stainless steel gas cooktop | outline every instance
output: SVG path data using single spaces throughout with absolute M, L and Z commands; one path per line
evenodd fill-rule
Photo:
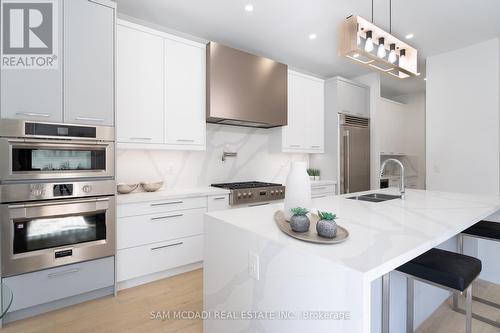
M 285 186 L 280 184 L 252 181 L 247 182 L 240 182 L 228 183 L 212 184 L 211 186 L 230 190 L 230 203 L 231 205 L 264 203 L 269 201 L 280 200 L 284 199 L 285 195 Z

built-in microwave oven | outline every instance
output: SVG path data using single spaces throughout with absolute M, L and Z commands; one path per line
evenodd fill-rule
M 97 178 L 106 177 L 110 178 L 114 176 L 114 127 L 98 126 L 88 126 L 46 123 L 37 123 L 20 120 L 1 120 L 0 125 L 0 156 L 9 157 L 0 159 L 0 181 L 39 180 L 71 178 Z

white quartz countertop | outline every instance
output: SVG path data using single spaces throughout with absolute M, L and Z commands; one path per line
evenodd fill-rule
M 270 240 L 281 243 L 284 247 L 291 247 L 311 253 L 361 273 L 366 281 L 371 281 L 391 271 L 421 254 L 445 241 L 500 209 L 500 197 L 408 189 L 405 201 L 399 199 L 376 203 L 346 199 L 354 194 L 313 199 L 313 211 L 317 209 L 335 212 L 338 217 L 337 223 L 349 230 L 350 236 L 347 241 L 334 245 L 321 245 L 303 242 L 292 238 L 281 232 L 275 224 L 273 216 L 276 210 L 283 209 L 283 204 L 270 205 L 213 212 L 207 214 L 222 223 L 227 223 Z M 378 192 L 398 194 L 397 188 L 365 192 L 366 193 Z
M 186 188 L 172 189 L 162 189 L 158 191 L 154 192 L 135 192 L 127 194 L 117 194 L 116 198 L 117 204 L 122 204 L 140 202 L 146 202 L 160 200 L 178 199 L 183 198 L 218 195 L 225 195 L 229 194 L 229 190 L 213 187 L 208 186 L 206 187 Z

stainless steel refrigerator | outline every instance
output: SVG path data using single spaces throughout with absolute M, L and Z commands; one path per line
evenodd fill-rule
M 370 190 L 370 119 L 343 114 L 339 114 L 339 146 L 340 158 L 339 162 L 340 178 L 340 194 Z

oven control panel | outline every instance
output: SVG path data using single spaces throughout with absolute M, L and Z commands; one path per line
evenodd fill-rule
M 73 194 L 73 184 L 55 184 L 57 185 L 53 185 L 53 196 L 55 197 L 68 196 L 72 196 Z
M 106 196 L 115 195 L 116 187 L 114 180 L 101 180 L 97 181 L 84 181 L 66 182 L 36 183 L 6 184 L 0 184 L 0 202 L 5 203 L 21 202 L 56 199 L 69 199 L 94 196 Z
M 235 205 L 249 203 L 255 203 L 269 201 L 277 200 L 281 200 L 285 198 L 285 186 L 273 186 L 275 187 L 270 187 L 252 188 L 232 190 L 230 197 L 230 204 Z

